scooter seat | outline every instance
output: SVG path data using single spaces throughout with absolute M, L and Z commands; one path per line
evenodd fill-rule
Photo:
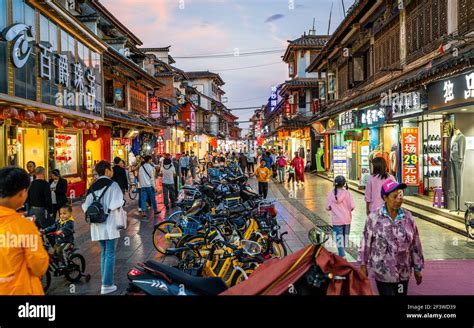
M 195 277 L 185 273 L 175 268 L 165 265 L 153 260 L 150 260 L 143 264 L 149 267 L 164 274 L 173 281 L 180 284 L 184 284 L 185 288 L 201 294 L 208 295 L 217 295 L 224 291 L 228 288 L 224 281 L 218 277 L 205 278 L 201 277 Z

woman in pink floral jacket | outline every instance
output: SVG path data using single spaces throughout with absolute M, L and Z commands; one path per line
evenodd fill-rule
M 423 269 L 424 260 L 420 238 L 414 219 L 408 210 L 401 208 L 403 201 L 403 189 L 407 188 L 405 184 L 400 184 L 388 179 L 382 186 L 381 195 L 385 203 L 382 207 L 369 215 L 365 225 L 361 247 L 359 253 L 359 261 L 361 265 L 361 270 L 367 277 L 369 268 L 374 274 L 378 290 L 380 295 L 406 295 L 409 279 L 413 270 L 417 284 L 421 284 L 422 280 L 421 270 Z

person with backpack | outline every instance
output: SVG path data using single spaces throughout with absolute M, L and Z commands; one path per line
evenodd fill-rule
M 140 205 L 142 212 L 142 217 L 147 217 L 146 210 L 146 200 L 148 199 L 152 206 L 155 215 L 161 214 L 160 213 L 157 208 L 156 195 L 156 186 L 155 167 L 151 163 L 152 156 L 148 155 L 144 157 L 144 162 L 141 166 L 139 170 L 139 181 L 141 188 L 141 201 Z
M 286 159 L 282 151 L 280 154 L 277 158 L 276 163 L 277 161 L 277 167 L 279 180 L 280 184 L 284 183 L 285 181 L 285 170 L 287 163 Z
M 114 283 L 114 278 L 115 260 L 117 241 L 120 236 L 120 229 L 125 228 L 126 222 L 126 213 L 123 211 L 124 199 L 122 191 L 119 185 L 111 179 L 113 174 L 111 163 L 103 160 L 94 167 L 99 177 L 91 186 L 88 191 L 85 201 L 82 205 L 82 208 L 85 213 L 86 221 L 90 224 L 92 241 L 99 241 L 101 249 L 101 294 L 108 294 L 117 290 L 117 286 Z
M 332 221 L 335 238 L 338 251 L 338 255 L 344 258 L 345 256 L 345 249 L 349 241 L 350 225 L 352 221 L 352 212 L 355 208 L 355 204 L 352 195 L 348 190 L 348 186 L 344 176 L 336 176 L 334 183 L 334 190 L 329 192 L 326 203 L 326 210 L 331 212 Z

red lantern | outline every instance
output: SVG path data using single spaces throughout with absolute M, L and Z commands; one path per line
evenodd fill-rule
M 94 128 L 94 124 L 90 122 L 87 122 L 86 125 L 86 129 L 88 130 L 92 130 Z
M 32 111 L 28 110 L 24 110 L 20 112 L 19 117 L 20 120 L 23 121 L 31 122 L 32 121 L 35 119 L 35 115 Z
M 57 117 L 59 118 L 55 118 L 53 122 L 54 125 L 59 128 L 62 128 L 68 124 L 68 120 L 67 119 L 62 117 Z
M 99 124 L 95 123 L 93 123 L 93 129 L 97 131 L 100 127 Z
M 46 115 L 42 113 L 37 113 L 35 117 L 35 122 L 40 124 L 44 123 L 47 119 Z
M 0 112 L 1 118 L 6 119 L 14 119 L 18 117 L 18 112 L 15 108 L 11 107 L 7 108 L 3 108 Z
M 79 129 L 83 129 L 86 125 L 86 123 L 84 121 L 78 120 L 76 121 L 75 121 L 73 125 L 75 127 L 73 128 Z

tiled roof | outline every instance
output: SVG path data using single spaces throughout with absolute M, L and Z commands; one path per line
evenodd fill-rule
M 214 73 L 209 71 L 194 71 L 192 72 L 186 72 L 186 74 L 189 78 L 190 79 L 209 78 L 214 78 L 218 79 L 222 86 L 224 83 L 224 82 L 218 73 Z
M 112 107 L 106 107 L 105 114 L 105 118 L 113 120 L 130 124 L 136 125 L 147 126 L 145 127 L 151 126 L 151 124 L 145 120 L 133 114 L 129 113 L 126 114 L 116 110 Z
M 299 38 L 292 41 L 288 41 L 291 45 L 300 46 L 321 46 L 319 47 L 325 46 L 329 39 L 329 36 L 319 35 L 304 35 Z
M 171 46 L 166 46 L 168 47 L 149 48 L 140 48 L 141 51 L 146 52 L 164 52 L 169 51 L 169 50 Z
M 285 81 L 284 86 L 289 87 L 318 87 L 318 80 L 316 79 L 292 79 L 294 80 Z

